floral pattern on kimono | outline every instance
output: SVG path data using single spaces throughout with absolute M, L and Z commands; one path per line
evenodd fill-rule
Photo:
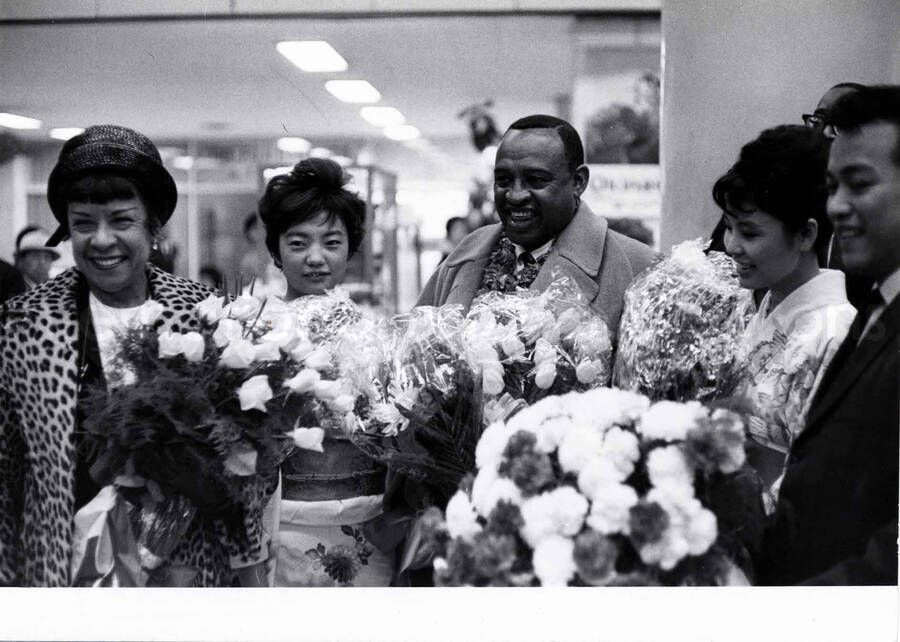
M 818 275 L 791 293 L 771 311 L 771 293 L 767 293 L 760 305 L 759 310 L 748 325 L 739 347 L 738 358 L 741 372 L 736 394 L 748 402 L 753 414 L 750 423 L 751 438 L 762 445 L 786 454 L 792 442 L 803 429 L 811 401 L 827 367 L 848 331 L 856 312 L 846 299 L 843 273 L 833 270 L 820 270 Z

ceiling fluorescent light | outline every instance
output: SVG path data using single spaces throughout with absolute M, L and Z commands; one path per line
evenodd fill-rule
M 343 102 L 352 103 L 374 103 L 380 101 L 381 95 L 376 88 L 367 81 L 363 80 L 330 80 L 325 83 L 325 87 L 330 93 Z
M 288 153 L 297 153 L 301 154 L 306 153 L 311 149 L 312 145 L 308 140 L 298 137 L 282 137 L 277 140 L 276 145 L 279 150 Z
M 336 72 L 345 71 L 348 67 L 346 60 L 328 43 L 324 41 L 283 41 L 276 44 L 277 51 L 302 70 L 308 72 Z
M 415 126 L 409 125 L 399 125 L 401 126 L 388 127 L 383 130 L 384 135 L 392 140 L 401 141 L 408 141 L 416 139 L 420 136 L 420 132 Z
M 395 108 L 391 107 L 363 107 L 360 111 L 361 117 L 374 126 L 379 127 L 393 127 L 405 124 L 405 118 L 401 112 Z
M 49 134 L 50 137 L 58 140 L 65 141 L 69 140 L 71 138 L 84 132 L 84 128 L 74 127 L 61 127 L 50 129 Z
M 40 120 L 10 113 L 0 112 L 0 127 L 4 127 L 14 129 L 28 129 L 32 130 L 40 128 L 42 124 Z

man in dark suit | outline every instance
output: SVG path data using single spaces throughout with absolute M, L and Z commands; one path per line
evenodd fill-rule
M 762 584 L 805 584 L 824 585 L 897 584 L 898 458 L 900 363 L 900 86 L 865 87 L 842 98 L 833 109 L 832 120 L 837 134 L 830 152 L 828 167 L 828 213 L 842 248 L 845 272 L 870 279 L 876 284 L 824 376 L 808 415 L 807 424 L 792 446 L 777 508 L 767 528 L 757 578 Z

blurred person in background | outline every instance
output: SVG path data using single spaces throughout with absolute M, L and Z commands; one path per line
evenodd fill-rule
M 27 288 L 31 289 L 50 278 L 49 271 L 51 266 L 60 256 L 59 252 L 45 245 L 51 237 L 46 230 L 36 225 L 29 225 L 22 229 L 16 237 L 15 266 L 23 275 Z
M 830 87 L 820 99 L 812 114 L 803 114 L 801 117 L 805 125 L 822 132 L 827 138 L 831 139 L 835 138 L 835 131 L 831 121 L 831 113 L 838 100 L 843 97 L 865 87 L 861 84 L 852 82 L 843 82 Z M 862 305 L 868 292 L 873 284 L 870 279 L 848 273 L 846 277 L 847 296 L 851 304 L 858 308 Z M 840 240 L 833 237 L 828 249 L 827 266 L 833 269 L 843 269 Z
M 621 217 L 617 218 L 608 218 L 607 221 L 610 229 L 642 243 L 650 247 L 653 247 L 653 235 L 652 230 L 645 225 L 640 219 L 629 217 Z
M 442 261 L 446 258 L 465 236 L 467 236 L 471 230 L 466 218 L 460 217 L 451 217 L 446 223 L 445 227 L 446 229 L 445 248 L 442 254 Z
M 224 285 L 222 272 L 215 267 L 210 265 L 203 265 L 199 271 L 199 278 L 200 282 L 214 289 L 221 289 Z
M 0 259 L 0 304 L 17 295 L 25 292 L 27 288 L 23 275 L 15 266 L 8 263 Z

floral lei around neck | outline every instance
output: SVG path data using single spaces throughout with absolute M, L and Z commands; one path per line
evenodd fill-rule
M 533 263 L 525 266 L 516 274 L 515 270 L 517 258 L 515 246 L 505 234 L 500 237 L 497 247 L 492 251 L 484 272 L 479 292 L 496 291 L 507 293 L 515 292 L 517 288 L 527 289 L 532 284 L 550 252 L 546 252 Z

